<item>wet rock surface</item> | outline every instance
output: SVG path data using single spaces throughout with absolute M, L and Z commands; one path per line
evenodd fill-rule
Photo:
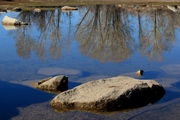
M 82 110 L 100 112 L 113 111 L 134 108 L 146 105 L 150 103 L 153 103 L 160 99 L 165 93 L 165 91 L 161 85 L 155 81 L 151 80 L 140 80 L 128 77 L 123 76 L 119 76 L 117 77 L 102 79 L 98 80 L 89 82 L 81 85 L 72 89 L 59 94 L 51 101 L 51 106 L 60 111 L 75 110 Z
M 35 85 L 33 85 L 37 88 L 42 90 L 55 92 L 56 91 L 64 91 L 68 89 L 68 77 L 61 75 L 59 76 L 57 76 L 44 79 L 40 81 Z

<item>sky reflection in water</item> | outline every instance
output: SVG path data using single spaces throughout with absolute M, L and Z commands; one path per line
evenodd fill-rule
M 6 15 L 11 17 L 15 17 L 19 19 L 31 23 L 27 26 L 5 26 L 1 25 L 1 36 L 0 53 L 1 57 L 0 62 L 1 80 L 6 81 L 24 81 L 42 78 L 51 75 L 63 74 L 62 70 L 58 72 L 55 70 L 64 69 L 64 74 L 69 75 L 72 79 L 72 81 L 87 82 L 80 79 L 93 79 L 120 75 L 123 74 L 130 74 L 141 68 L 146 71 L 145 79 L 157 79 L 165 76 L 167 77 L 171 76 L 173 79 L 177 79 L 173 73 L 178 71 L 179 67 L 180 55 L 178 52 L 180 48 L 179 41 L 179 27 L 180 25 L 178 21 L 180 15 L 172 13 L 171 11 L 154 9 L 150 11 L 139 12 L 137 11 L 131 11 L 111 5 L 102 6 L 98 5 L 96 6 L 86 6 L 88 7 L 81 6 L 78 11 L 70 12 L 63 12 L 59 9 L 51 10 L 45 10 L 38 13 L 31 11 L 24 11 L 19 13 L 11 12 L 0 15 L 0 21 Z M 40 69 L 46 69 L 48 74 L 39 74 Z M 68 68 L 70 73 L 74 70 L 76 74 L 68 74 Z

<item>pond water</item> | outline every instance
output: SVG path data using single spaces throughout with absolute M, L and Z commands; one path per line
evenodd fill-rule
M 141 119 L 158 120 L 172 119 L 176 120 L 180 119 L 180 31 L 180 13 L 174 13 L 171 11 L 158 9 L 154 9 L 147 11 L 136 11 L 120 8 L 114 5 L 98 5 L 94 6 L 78 6 L 79 10 L 70 12 L 64 12 L 57 8 L 49 10 L 44 10 L 38 13 L 30 10 L 19 12 L 9 12 L 0 14 L 0 22 L 4 16 L 14 17 L 31 24 L 27 26 L 4 26 L 0 23 L 0 120 L 5 120 L 9 119 L 16 120 L 56 120 L 60 118 L 63 120 L 105 120 L 137 120 Z M 145 75 L 139 79 L 152 79 L 157 81 L 165 87 L 166 91 L 166 95 L 157 103 L 140 108 L 128 111 L 117 112 L 110 114 L 98 114 L 80 111 L 56 112 L 49 105 L 49 101 L 56 95 L 43 92 L 35 89 L 26 84 L 31 81 L 37 80 L 61 74 L 68 76 L 71 88 L 77 85 L 93 80 L 121 75 L 136 77 L 134 74 L 139 69 L 145 70 Z

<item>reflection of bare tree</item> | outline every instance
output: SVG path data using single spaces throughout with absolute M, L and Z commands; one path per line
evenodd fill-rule
M 34 41 L 32 40 L 31 36 L 28 35 L 25 30 L 23 30 L 23 31 L 17 38 L 17 43 L 16 44 L 17 48 L 17 52 L 19 55 L 20 56 L 24 58 L 29 58 L 30 56 L 30 54 L 32 50 L 34 45 Z M 26 29 L 27 28 L 23 28 L 21 29 Z
M 79 24 L 76 36 L 76 38 L 80 43 L 80 48 L 82 53 L 86 55 L 94 58 L 99 60 L 103 62 L 107 61 L 111 61 L 118 62 L 123 60 L 129 57 L 131 53 L 131 50 L 130 45 L 131 45 L 133 41 L 132 42 L 131 28 L 128 19 L 128 14 L 124 11 L 113 6 L 95 6 L 88 8 L 88 9 L 82 18 Z
M 175 33 L 175 26 L 173 21 L 174 19 L 174 14 L 173 16 L 170 12 L 158 10 L 154 10 L 147 13 L 145 13 L 145 16 L 141 16 L 141 13 L 138 12 L 139 33 L 140 46 L 140 50 L 143 55 L 145 55 L 149 56 L 150 59 L 156 59 L 161 60 L 162 58 L 162 53 L 170 48 L 174 39 Z M 142 19 L 144 19 L 143 21 L 142 23 Z M 143 12 L 142 14 L 144 14 Z
M 142 54 L 143 55 L 147 56 L 151 59 L 156 59 L 161 60 L 163 52 L 170 48 L 174 39 L 175 30 L 174 26 L 173 21 L 177 15 L 172 15 L 170 12 L 156 9 L 151 9 L 153 10 L 143 12 L 137 11 L 137 15 L 135 10 L 134 12 L 128 10 L 125 8 L 117 8 L 114 6 L 95 6 L 89 8 L 86 10 L 82 9 L 85 11 L 79 24 L 76 36 L 76 38 L 80 43 L 80 49 L 82 53 L 86 55 L 99 60 L 103 62 L 106 61 L 114 61 L 118 62 L 123 60 L 129 57 L 132 53 L 133 48 L 138 49 L 135 44 L 134 40 L 135 40 L 133 32 L 139 30 L 139 42 L 135 42 L 139 44 L 139 48 Z M 135 22 L 137 17 L 139 29 L 133 27 L 133 22 Z
M 175 32 L 175 27 L 179 22 L 174 20 L 178 20 L 179 16 L 178 14 L 173 14 L 170 12 L 163 10 L 154 9 L 146 11 L 130 11 L 125 8 L 119 8 L 110 5 L 106 6 L 101 6 L 97 5 L 97 6 L 84 7 L 80 7 L 79 13 L 80 17 L 80 21 L 78 21 L 76 33 L 76 39 L 80 44 L 80 50 L 84 55 L 89 56 L 102 62 L 110 61 L 115 62 L 119 62 L 124 60 L 128 58 L 132 55 L 133 50 L 140 50 L 141 54 L 147 56 L 151 59 L 157 58 L 161 60 L 163 52 L 170 48 L 174 40 Z M 34 52 L 42 58 L 46 57 L 47 53 L 54 58 L 60 58 L 62 50 L 62 47 L 66 46 L 66 47 L 70 46 L 70 40 L 74 31 L 71 25 L 71 21 L 73 13 L 68 13 L 62 14 L 60 10 L 55 10 L 53 11 L 44 11 L 37 13 L 30 11 L 24 11 L 19 14 L 19 18 L 25 21 L 32 23 L 32 25 L 16 30 L 15 34 L 17 42 L 17 50 L 19 55 L 25 58 L 29 58 L 32 52 Z M 63 30 L 61 30 L 62 23 L 63 19 L 69 25 L 63 24 Z M 137 40 L 136 31 L 138 32 L 139 37 Z M 63 31 L 63 34 L 60 33 Z
M 30 11 L 24 11 L 20 13 L 18 17 L 23 21 L 27 21 L 27 22 L 31 23 L 31 26 L 28 26 L 25 28 L 20 29 L 16 30 L 17 47 L 17 48 L 19 55 L 25 58 L 30 57 L 30 53 L 34 51 L 39 56 L 43 59 L 46 55 L 48 51 L 53 58 L 59 58 L 61 55 L 62 44 L 61 35 L 60 27 L 61 19 L 62 14 L 60 10 L 54 10 L 52 11 L 43 11 L 39 13 Z

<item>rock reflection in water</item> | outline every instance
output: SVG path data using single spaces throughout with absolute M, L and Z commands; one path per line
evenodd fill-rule
M 30 22 L 32 24 L 30 26 L 16 30 L 14 35 L 16 38 L 17 53 L 23 58 L 27 58 L 31 57 L 31 53 L 35 52 L 39 57 L 44 58 L 48 57 L 48 53 L 53 58 L 59 59 L 62 55 L 62 50 L 66 47 L 70 48 L 71 44 L 71 41 L 74 36 L 80 45 L 80 51 L 83 55 L 88 56 L 102 62 L 120 62 L 126 60 L 136 52 L 140 51 L 142 56 L 146 56 L 150 59 L 161 60 L 163 59 L 163 53 L 171 48 L 174 42 L 175 38 L 175 31 L 178 26 L 178 22 L 179 14 L 172 14 L 172 12 L 164 10 L 156 9 L 145 11 L 130 11 L 125 8 L 120 8 L 114 5 L 104 5 L 106 6 L 95 5 L 97 6 L 79 7 L 79 11 L 66 13 L 62 13 L 59 9 L 51 10 L 53 11 L 42 11 L 38 13 L 31 11 L 24 11 L 19 14 L 19 18 L 20 18 L 24 21 Z M 77 21 L 72 21 L 72 17 L 77 17 L 80 19 Z M 70 22 L 75 22 L 76 27 L 72 26 Z M 70 23 L 65 23 L 67 19 Z M 65 40 L 62 38 L 66 38 Z

